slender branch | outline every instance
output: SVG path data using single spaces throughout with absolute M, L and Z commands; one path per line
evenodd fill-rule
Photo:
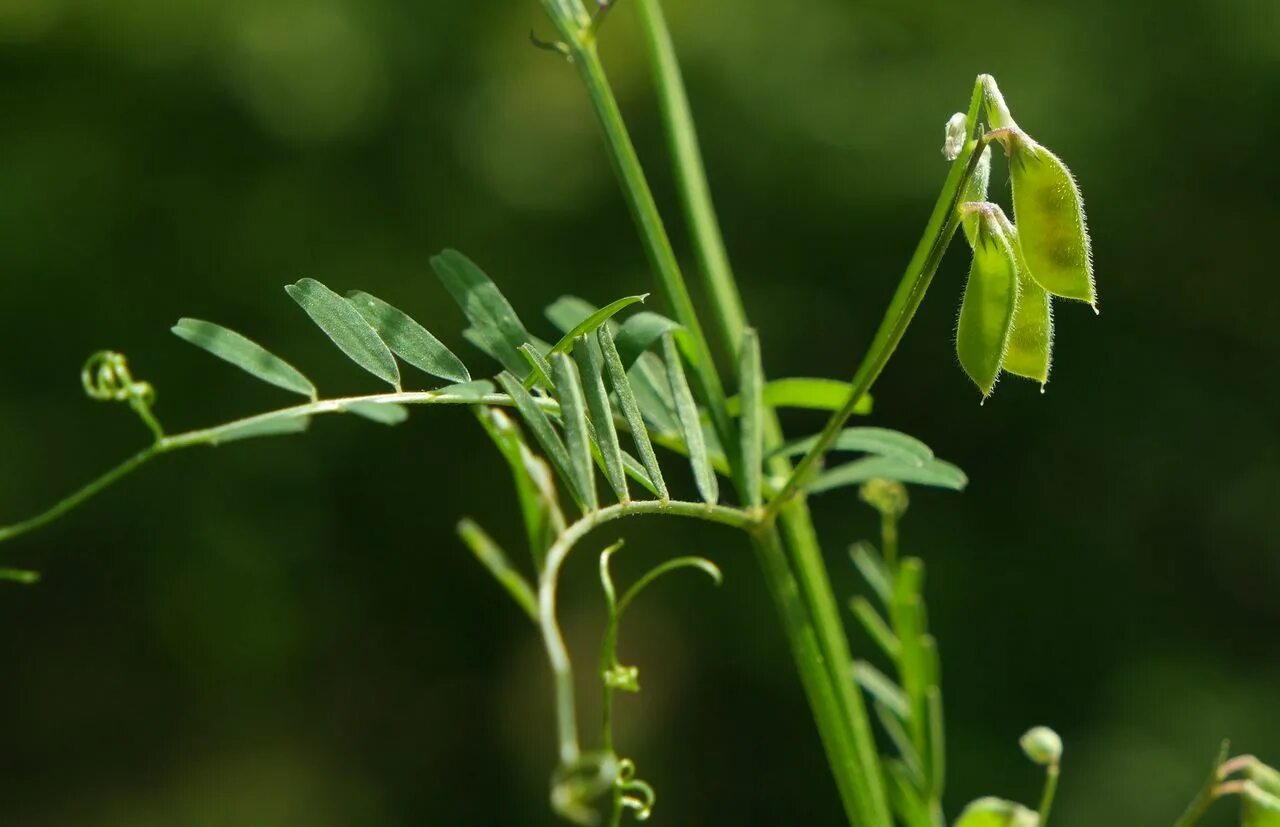
M 429 391 L 388 393 L 321 400 L 266 412 L 219 425 L 164 437 L 35 516 L 8 526 L 0 527 L 0 543 L 10 540 L 53 522 L 155 458 L 165 454 L 197 446 L 215 445 L 248 428 L 317 415 L 349 412 L 352 405 L 359 403 L 415 405 L 466 405 L 479 404 L 509 406 L 512 400 L 504 394 L 471 395 Z M 558 406 L 553 400 L 538 400 L 550 410 L 558 410 Z
M 653 61 L 654 77 L 680 199 L 701 273 L 708 287 L 708 296 L 726 353 L 735 360 L 747 324 L 745 308 L 732 270 L 711 195 L 691 108 L 671 35 L 659 0 L 636 0 L 642 30 Z
M 753 517 L 738 508 L 679 501 L 634 501 L 629 503 L 612 505 L 587 514 L 568 527 L 548 550 L 538 589 L 539 622 L 555 682 L 557 721 L 560 757 L 563 764 L 572 764 L 581 755 L 577 731 L 571 661 L 556 619 L 556 604 L 559 573 L 566 559 L 576 545 L 598 527 L 626 517 L 649 514 L 664 514 L 713 522 L 745 530 L 755 525 Z
M 106 489 L 163 452 L 159 442 L 139 452 L 57 503 L 45 511 L 30 518 L 6 527 L 0 527 L 0 543 L 35 530 L 55 521 L 95 495 Z
M 1046 827 L 1055 797 L 1060 774 L 1060 765 L 1056 761 L 1046 768 L 1046 780 L 1038 810 L 1039 818 L 1039 827 Z
M 959 222 L 957 207 L 965 187 L 991 137 L 985 134 L 976 138 L 970 137 L 962 153 L 954 162 L 921 240 L 912 257 L 870 347 L 856 371 L 849 396 L 844 406 L 832 415 L 814 445 L 797 464 L 787 481 L 766 507 L 765 518 L 772 518 L 804 482 L 818 460 L 831 446 L 858 404 L 881 374 L 906 332 L 927 291 Z M 983 88 L 980 80 L 975 88 L 968 116 L 969 134 L 973 134 L 983 97 Z

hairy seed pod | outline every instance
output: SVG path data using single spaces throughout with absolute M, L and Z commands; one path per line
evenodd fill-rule
M 1018 228 L 1031 277 L 1046 290 L 1055 295 L 1088 303 L 1096 308 L 1097 299 L 1092 263 L 1091 242 L 1088 234 L 1081 195 L 1073 176 L 1060 159 L 1023 133 L 1011 129 L 1002 140 L 1009 156 L 1015 221 Z
M 987 113 L 996 139 L 1002 144 L 1009 159 L 1015 221 L 1032 278 L 1052 295 L 1088 302 L 1097 310 L 1097 302 L 1091 248 L 1080 190 L 1071 172 L 1059 158 L 1024 132 L 1013 119 L 993 77 L 985 74 L 982 78 Z
M 961 307 L 956 338 L 957 354 L 963 368 L 982 392 L 984 399 L 992 392 L 1004 361 L 1018 300 L 1017 264 L 1012 242 L 999 219 L 1000 207 L 990 203 L 964 204 L 965 212 L 976 214 L 979 220 L 972 264 Z
M 1031 278 L 1016 230 L 1006 217 L 1000 215 L 1001 223 L 1012 242 L 1018 269 L 1018 281 L 1019 297 L 1003 365 L 1004 371 L 1039 382 L 1042 390 L 1047 382 L 1052 362 L 1053 335 L 1054 335 L 1050 294 Z

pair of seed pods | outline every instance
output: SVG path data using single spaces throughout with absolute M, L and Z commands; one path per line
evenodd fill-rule
M 983 96 L 993 139 L 1001 144 L 1008 159 L 1015 221 L 1010 221 L 999 206 L 987 200 L 991 163 L 991 146 L 985 147 L 964 190 L 959 208 L 962 225 L 974 255 L 961 307 L 956 336 L 957 352 L 961 365 L 986 398 L 991 394 L 1002 371 L 1046 384 L 1052 361 L 1053 333 L 1051 296 L 1083 301 L 1097 308 L 1090 244 L 1080 191 L 1064 162 L 1021 130 L 1011 117 L 993 77 L 982 76 Z M 948 147 L 952 146 L 955 127 L 961 114 L 949 126 Z

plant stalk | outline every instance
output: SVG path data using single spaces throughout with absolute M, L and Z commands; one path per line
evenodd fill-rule
M 655 83 L 684 214 L 725 351 L 735 358 L 748 320 L 715 212 L 690 105 L 671 35 L 659 0 L 635 0 L 653 67 Z M 801 498 L 792 498 L 781 518 L 794 571 L 820 647 L 821 657 L 828 670 L 828 681 L 838 700 L 844 729 L 852 741 L 857 762 L 844 768 L 832 761 L 838 781 L 847 772 L 857 781 L 851 785 L 856 798 L 849 815 L 857 824 L 890 825 L 882 773 L 863 699 L 847 673 L 852 657 L 807 503 Z M 782 431 L 775 412 L 769 409 L 765 418 L 765 443 L 771 447 L 782 443 Z M 780 455 L 769 462 L 770 473 L 785 480 L 791 478 L 791 463 Z M 766 578 L 776 590 L 776 584 L 766 565 Z M 820 730 L 827 724 L 815 708 Z

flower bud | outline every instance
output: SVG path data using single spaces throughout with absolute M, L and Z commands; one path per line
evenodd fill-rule
M 942 153 L 947 161 L 954 161 L 960 154 L 964 147 L 967 137 L 967 116 L 961 112 L 957 112 L 950 118 L 945 126 L 945 135 Z
M 1042 726 L 1037 726 L 1026 732 L 1021 738 L 1019 743 L 1023 751 L 1031 761 L 1044 766 L 1056 765 L 1060 762 L 1063 751 L 1063 744 L 1059 735 L 1052 729 Z
M 973 260 L 961 307 L 956 338 L 957 354 L 962 367 L 982 392 L 984 399 L 991 393 L 1001 370 L 1005 356 L 1018 298 L 1017 267 L 1012 241 L 1002 225 L 1000 208 L 992 203 L 964 204 L 965 213 L 976 214 L 978 220 Z

